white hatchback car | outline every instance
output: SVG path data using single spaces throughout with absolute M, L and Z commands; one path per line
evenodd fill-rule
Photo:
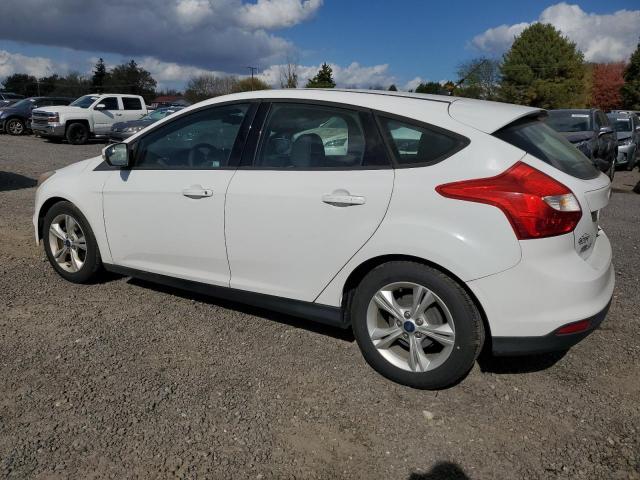
M 101 268 L 295 315 L 344 328 L 351 327 L 367 363 L 387 378 L 416 388 L 440 388 L 458 381 L 470 370 L 483 346 L 499 356 L 567 349 L 596 328 L 606 315 L 614 286 L 611 245 L 597 222 L 610 197 L 610 182 L 583 155 L 541 121 L 546 112 L 534 108 L 451 97 L 368 91 L 312 90 L 271 90 L 223 96 L 200 103 L 146 128 L 123 143 L 109 145 L 100 156 L 43 175 L 36 197 L 34 227 L 56 272 L 69 281 L 81 283 L 91 281 Z

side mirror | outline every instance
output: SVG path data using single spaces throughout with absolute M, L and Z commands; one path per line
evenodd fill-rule
M 601 127 L 599 131 L 598 136 L 601 136 L 606 134 L 610 134 L 614 132 L 612 128 L 610 127 L 604 126 L 606 127 Z
M 101 110 L 106 108 L 106 105 L 102 103 L 98 104 L 93 108 L 96 110 Z
M 640 132 L 640 125 L 639 125 L 635 127 L 635 130 L 636 132 Z
M 127 143 L 116 143 L 103 148 L 102 155 L 104 161 L 111 166 L 115 167 L 126 168 L 130 166 L 130 151 Z

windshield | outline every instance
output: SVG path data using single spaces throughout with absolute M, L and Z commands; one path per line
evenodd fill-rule
M 631 118 L 622 118 L 610 115 L 608 115 L 612 128 L 617 132 L 631 132 L 632 128 Z
M 22 108 L 30 106 L 35 103 L 35 100 L 33 99 L 23 99 L 13 104 L 12 106 L 18 108 Z
M 561 135 L 540 120 L 523 119 L 515 122 L 494 133 L 496 137 L 519 148 L 545 162 L 572 176 L 585 180 L 599 177 L 599 172 L 593 165 L 590 160 Z
M 100 97 L 93 95 L 86 95 L 77 99 L 69 105 L 72 106 L 83 108 L 88 108 Z
M 591 123 L 591 115 L 588 113 L 583 113 L 567 111 L 548 111 L 549 115 L 546 122 L 550 127 L 559 132 L 579 132 L 592 130 Z

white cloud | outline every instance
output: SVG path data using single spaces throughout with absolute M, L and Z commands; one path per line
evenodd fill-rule
M 246 4 L 242 6 L 240 18 L 243 24 L 252 28 L 258 28 L 273 29 L 293 26 L 306 20 L 315 14 L 318 9 L 322 6 L 323 0 L 259 0 L 254 4 Z
M 598 14 L 585 12 L 577 5 L 573 5 L 563 2 L 550 6 L 544 10 L 536 21 L 552 24 L 571 40 L 575 42 L 584 55 L 587 61 L 600 62 L 608 62 L 626 60 L 636 47 L 640 30 L 640 10 L 620 10 L 610 14 Z M 493 54 L 500 54 L 506 51 L 511 45 L 515 36 L 531 24 L 525 22 L 512 25 L 503 25 L 489 29 L 472 39 L 471 45 L 482 51 Z
M 416 76 L 416 77 L 406 83 L 405 84 L 401 89 L 407 91 L 411 90 L 415 90 L 420 84 L 425 82 L 428 81 L 419 76 Z
M 68 67 L 64 64 L 56 64 L 50 59 L 43 57 L 31 57 L 16 53 L 12 53 L 5 50 L 0 50 L 0 79 L 15 73 L 24 73 L 38 77 L 46 76 L 58 72 L 65 72 Z

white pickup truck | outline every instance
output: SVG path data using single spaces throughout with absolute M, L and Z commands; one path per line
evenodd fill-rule
M 77 145 L 86 143 L 89 138 L 107 137 L 113 124 L 138 119 L 147 113 L 145 101 L 141 96 L 121 94 L 91 94 L 80 97 L 67 106 L 59 106 L 36 109 L 32 111 L 31 128 L 35 134 L 52 139 L 66 139 L 71 144 Z

